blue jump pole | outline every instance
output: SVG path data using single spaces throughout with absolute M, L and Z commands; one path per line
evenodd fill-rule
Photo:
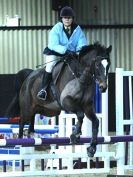
M 35 129 L 35 133 L 44 134 L 51 134 L 58 133 L 58 129 Z M 0 128 L 0 133 L 14 133 L 14 130 L 17 128 Z M 15 132 L 16 132 L 16 131 L 15 130 Z
M 31 138 L 19 139 L 21 138 L 15 139 L 0 139 L 0 146 L 3 147 L 10 147 L 18 145 L 25 146 L 23 147 L 38 145 L 49 145 L 53 144 L 58 145 L 71 145 L 70 140 L 71 139 L 67 137 L 63 138 L 65 137 L 62 137 L 58 138 Z M 133 141 L 133 136 L 128 135 L 126 136 L 114 136 L 102 137 L 98 137 L 98 144 L 111 144 L 119 142 L 126 142 Z M 80 139 L 80 143 L 78 144 L 90 143 L 91 141 L 91 137 L 85 137 Z

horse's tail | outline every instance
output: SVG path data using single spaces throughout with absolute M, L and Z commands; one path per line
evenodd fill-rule
M 24 81 L 30 74 L 33 70 L 31 69 L 24 69 L 20 70 L 16 75 L 15 78 L 15 84 L 14 82 L 15 88 L 15 94 L 10 104 L 9 105 L 5 114 L 6 117 L 13 117 L 20 116 L 20 112 L 19 101 L 19 93 L 21 88 Z

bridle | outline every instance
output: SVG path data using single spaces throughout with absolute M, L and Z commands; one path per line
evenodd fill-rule
M 90 68 L 92 76 L 95 77 L 96 80 L 96 75 L 98 75 L 99 69 L 99 63 L 101 63 L 101 61 L 105 59 L 105 61 L 106 59 L 108 63 L 106 69 L 105 67 L 106 73 L 106 77 L 107 79 L 107 75 L 110 65 L 109 57 L 97 56 L 93 59 L 93 62 L 91 66 L 91 70 Z

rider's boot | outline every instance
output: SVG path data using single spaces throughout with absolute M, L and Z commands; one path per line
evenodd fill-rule
M 45 72 L 45 74 L 43 76 L 42 85 L 42 89 L 38 92 L 37 97 L 42 100 L 46 100 L 47 96 L 47 91 L 46 90 L 52 78 L 52 74 L 47 72 Z

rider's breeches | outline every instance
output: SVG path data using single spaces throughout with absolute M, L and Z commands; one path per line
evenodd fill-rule
M 46 55 L 46 70 L 45 68 L 46 72 L 51 73 L 54 66 L 57 62 L 58 61 L 58 57 L 54 55 Z

